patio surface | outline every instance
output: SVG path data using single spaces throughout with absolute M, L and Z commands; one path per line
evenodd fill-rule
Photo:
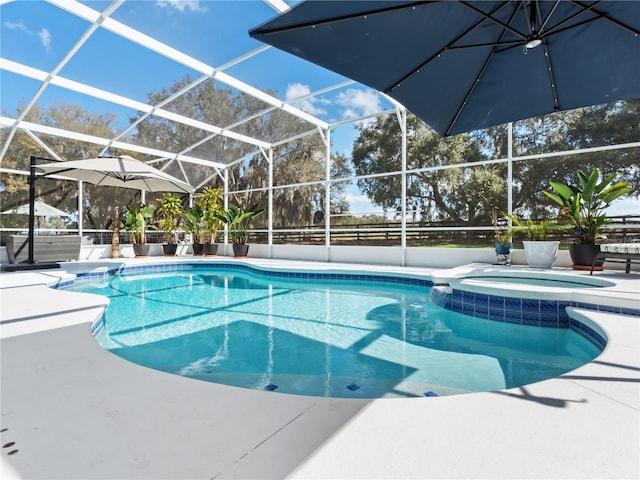
M 63 270 L 4 274 L 0 275 L 1 313 L 1 478 L 103 479 L 377 478 L 640 478 L 640 317 L 576 310 L 601 326 L 610 340 L 605 351 L 594 361 L 563 376 L 516 389 L 444 397 L 362 400 L 309 397 L 257 391 L 198 381 L 152 370 L 123 360 L 95 344 L 89 328 L 106 306 L 103 298 L 50 289 L 44 285 L 69 275 Z M 288 268 L 340 269 L 429 274 L 434 271 L 420 268 L 385 267 L 251 259 L 247 263 Z M 640 306 L 640 274 L 601 273 L 617 283 L 608 294 Z M 95 266 L 79 261 L 69 267 Z

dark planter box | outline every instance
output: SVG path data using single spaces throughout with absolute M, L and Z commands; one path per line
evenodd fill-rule
M 165 256 L 175 256 L 176 254 L 178 245 L 174 243 L 170 243 L 168 244 L 164 244 L 163 247 L 163 251 Z
M 587 267 L 591 268 L 594 259 L 600 251 L 600 246 L 591 244 L 571 244 L 569 248 L 570 256 L 574 265 L 579 266 Z M 596 262 L 596 267 L 601 267 L 604 263 L 604 259 Z
M 205 243 L 204 246 L 204 255 L 207 256 L 216 256 L 217 254 L 218 248 L 218 244 L 214 243 Z
M 134 244 L 133 247 L 134 252 L 136 257 L 145 257 L 149 256 L 150 246 L 149 244 Z
M 248 253 L 249 247 L 249 245 L 243 244 L 233 244 L 233 247 L 234 257 L 246 257 Z
M 193 255 L 199 256 L 204 255 L 204 244 L 198 243 L 193 243 L 192 245 L 193 251 Z

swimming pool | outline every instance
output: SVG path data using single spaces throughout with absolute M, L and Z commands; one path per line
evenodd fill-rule
M 101 282 L 77 282 L 74 290 L 102 294 L 112 298 L 96 340 L 111 352 L 138 364 L 187 377 L 242 387 L 306 395 L 361 398 L 435 396 L 510 388 L 557 376 L 590 361 L 600 353 L 600 349 L 572 329 L 532 326 L 494 321 L 447 310 L 429 302 L 429 282 L 424 280 L 366 275 L 303 274 L 280 276 L 227 266 L 212 268 L 189 268 L 163 273 L 108 276 Z

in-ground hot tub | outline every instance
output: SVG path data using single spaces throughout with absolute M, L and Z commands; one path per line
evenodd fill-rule
M 470 292 L 508 296 L 517 296 L 521 298 L 537 298 L 556 299 L 565 298 L 570 291 L 591 289 L 598 290 L 615 286 L 614 282 L 606 279 L 580 274 L 575 274 L 564 272 L 526 270 L 522 269 L 515 270 L 511 269 L 477 269 L 466 273 L 457 278 L 448 279 L 448 284 L 454 289 Z

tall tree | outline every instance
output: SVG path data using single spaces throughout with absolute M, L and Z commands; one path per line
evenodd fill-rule
M 458 167 L 454 165 L 480 160 L 481 156 L 479 147 L 467 134 L 443 139 L 419 119 L 410 113 L 407 118 L 407 170 L 429 169 L 410 174 L 407 187 L 408 208 L 418 207 L 424 221 L 443 220 L 462 225 L 482 225 L 492 206 L 504 202 L 506 189 L 504 179 L 504 168 L 496 166 Z M 401 133 L 399 125 L 394 115 L 377 119 L 373 124 L 359 126 L 359 135 L 354 144 L 352 161 L 357 175 L 368 175 L 386 172 L 398 172 L 401 168 Z M 374 203 L 388 209 L 401 209 L 401 176 L 396 174 L 382 177 L 371 177 L 358 180 L 358 186 Z
M 559 152 L 636 142 L 640 139 L 640 99 L 589 107 L 538 117 L 517 122 L 514 127 L 514 149 L 516 155 L 533 155 L 539 153 Z M 549 180 L 566 183 L 576 181 L 575 173 L 578 168 L 588 172 L 598 167 L 605 174 L 618 173 L 620 180 L 629 180 L 636 189 L 640 183 L 640 172 L 637 167 L 640 162 L 640 148 L 635 148 L 609 150 L 593 153 L 518 161 L 514 162 L 514 206 L 536 217 L 557 213 L 557 208 L 548 201 L 541 191 L 549 189 Z
M 503 126 L 443 139 L 414 116 L 408 115 L 408 143 L 407 168 L 436 168 L 440 170 L 409 174 L 407 185 L 408 208 L 419 205 L 425 220 L 447 220 L 459 225 L 485 225 L 492 206 L 506 209 L 506 164 L 482 165 L 482 160 L 507 157 L 507 128 Z M 634 142 L 640 140 L 640 99 L 596 106 L 519 121 L 514 124 L 514 156 L 531 155 Z M 629 180 L 637 195 L 640 182 L 640 148 L 628 148 L 595 153 L 516 161 L 513 167 L 513 202 L 516 209 L 534 217 L 558 213 L 556 209 L 541 192 L 548 188 L 549 180 L 566 182 L 575 180 L 575 171 L 579 168 L 590 170 L 597 167 L 606 173 L 618 173 L 621 179 Z M 395 117 L 389 116 L 369 125 L 362 126 L 353 147 L 353 162 L 357 176 L 399 171 L 401 150 L 400 130 Z M 359 179 L 358 186 L 374 203 L 388 209 L 399 209 L 401 197 L 401 175 Z M 472 167 L 449 168 L 457 164 L 478 161 L 479 165 Z
M 150 117 L 139 125 L 136 140 L 144 144 L 157 142 L 158 147 L 174 152 L 184 151 L 197 142 L 202 143 L 188 152 L 194 156 L 224 163 L 234 163 L 229 169 L 229 191 L 236 192 L 229 201 L 246 206 L 257 202 L 266 208 L 269 164 L 258 148 L 223 136 L 215 136 L 207 140 L 205 132 L 156 117 Z M 278 109 L 274 110 L 243 123 L 244 118 L 266 109 L 268 105 L 253 97 L 238 93 L 226 88 L 220 88 L 212 81 L 204 81 L 162 108 L 211 124 L 227 127 L 236 132 L 270 142 L 281 141 L 314 129 L 312 125 Z M 274 185 L 281 185 L 324 181 L 325 147 L 319 135 L 314 134 L 299 138 L 274 148 Z M 274 209 L 273 216 L 275 226 L 281 228 L 292 228 L 310 223 L 314 212 L 323 208 L 324 185 L 319 183 L 275 190 L 273 198 Z M 203 182 L 212 186 L 221 186 L 220 178 L 211 169 L 204 166 L 194 165 L 189 168 L 190 183 L 197 185 Z M 158 93 L 149 95 L 149 102 L 155 104 L 181 90 L 192 82 L 191 77 L 187 77 Z M 332 169 L 348 172 L 348 165 L 344 157 L 334 156 L 332 160 Z M 259 228 L 266 226 L 267 216 L 263 214 L 252 223 L 252 227 Z M 168 173 L 176 174 L 169 166 Z M 336 201 L 336 205 L 345 205 Z

